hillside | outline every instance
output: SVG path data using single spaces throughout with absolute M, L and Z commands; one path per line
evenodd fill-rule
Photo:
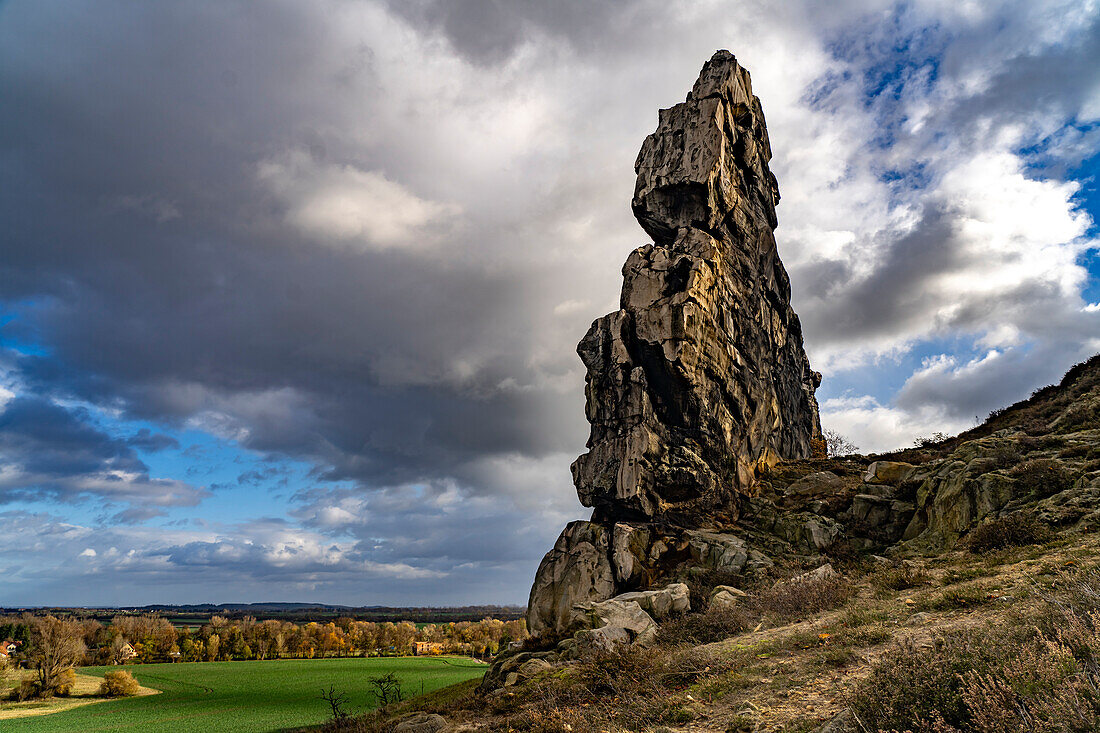
M 1100 633 L 1095 625 L 1100 608 L 1100 538 L 1093 530 L 1100 518 L 1100 356 L 1069 369 L 1063 381 L 990 416 L 986 423 L 954 438 L 885 456 L 855 456 L 781 463 L 761 478 L 735 523 L 713 527 L 711 533 L 736 538 L 761 558 L 731 573 L 711 558 L 689 560 L 660 582 L 672 585 L 587 606 L 588 627 L 567 635 L 547 635 L 499 658 L 478 693 L 417 707 L 445 716 L 413 718 L 422 730 L 447 729 L 560 731 L 633 730 L 797 731 L 918 730 L 932 731 L 1095 730 L 1100 723 Z M 657 624 L 619 642 L 606 643 L 610 616 L 619 623 L 630 604 L 646 607 Z M 345 726 L 347 730 L 409 730 L 407 712 L 397 709 Z M 691 608 L 662 613 L 656 599 L 682 581 Z

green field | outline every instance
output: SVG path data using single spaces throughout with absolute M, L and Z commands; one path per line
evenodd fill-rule
M 393 658 L 258 661 L 130 665 L 126 667 L 144 686 L 162 690 L 161 694 L 97 703 L 50 715 L 0 721 L 2 730 L 39 733 L 110 731 L 196 733 L 242 733 L 278 731 L 323 722 L 330 714 L 326 703 L 320 699 L 320 690 L 331 685 L 349 695 L 351 712 L 365 711 L 374 705 L 369 679 L 391 672 L 396 673 L 409 697 L 484 675 L 487 666 L 462 658 Z M 81 668 L 80 673 L 100 675 L 113 667 Z

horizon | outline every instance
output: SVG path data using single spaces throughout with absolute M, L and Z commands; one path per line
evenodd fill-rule
M 631 214 L 635 156 L 663 109 L 680 102 L 715 49 L 730 49 L 749 72 L 766 116 L 779 192 L 777 240 L 812 367 L 825 375 L 818 393 L 822 423 L 870 454 L 901 448 L 937 432 L 956 434 L 1044 386 L 1100 350 L 1100 13 L 1095 2 L 853 2 L 823 9 L 812 3 L 672 6 L 648 0 L 535 6 L 447 0 L 192 5 L 79 2 L 58 6 L 19 0 L 0 4 L 0 224 L 0 560 L 0 607 L 125 608 L 195 604 L 194 597 L 324 596 L 328 606 L 412 608 L 524 606 L 537 565 L 567 521 L 584 518 L 568 468 L 585 447 L 584 369 L 574 349 L 593 319 L 616 308 L 625 256 L 649 240 Z

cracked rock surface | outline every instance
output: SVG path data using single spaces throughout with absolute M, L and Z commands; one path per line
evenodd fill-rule
M 790 284 L 773 239 L 779 188 L 768 166 L 771 151 L 760 100 L 753 95 L 749 74 L 728 51 L 719 51 L 707 62 L 685 102 L 660 112 L 657 130 L 644 141 L 635 165 L 637 181 L 631 208 L 653 242 L 637 248 L 624 263 L 620 309 L 596 320 L 577 348 L 586 369 L 586 410 L 591 429 L 587 452 L 572 464 L 573 478 L 582 504 L 594 508 L 592 522 L 571 523 L 540 566 L 529 600 L 529 630 L 565 632 L 579 617 L 575 604 L 604 600 L 621 592 L 651 587 L 668 567 L 696 555 L 713 564 L 745 566 L 750 553 L 737 538 L 688 536 L 687 530 L 714 530 L 735 522 L 760 473 L 781 460 L 808 458 L 823 451 L 815 391 L 821 376 L 811 370 L 803 346 L 800 322 L 790 305 Z

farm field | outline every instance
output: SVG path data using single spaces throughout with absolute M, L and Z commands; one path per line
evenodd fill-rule
M 121 731 L 136 733 L 168 731 L 179 733 L 265 733 L 321 723 L 330 716 L 328 705 L 320 699 L 320 691 L 332 685 L 349 696 L 348 713 L 363 712 L 375 705 L 369 679 L 394 672 L 402 683 L 406 696 L 416 695 L 482 676 L 487 666 L 464 658 L 407 657 L 403 658 L 362 658 L 130 665 L 126 667 L 143 686 L 160 690 L 161 694 L 101 702 L 47 715 L 4 721 L 4 730 L 34 733 Z M 90 667 L 80 669 L 81 674 L 101 676 L 105 671 L 119 667 Z

